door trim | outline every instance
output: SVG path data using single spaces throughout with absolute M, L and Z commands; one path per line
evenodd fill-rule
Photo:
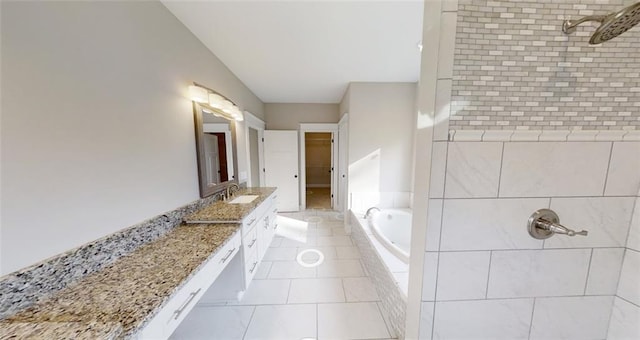
M 331 165 L 333 169 L 331 175 L 331 193 L 333 196 L 331 199 L 331 203 L 332 209 L 335 209 L 337 204 L 337 192 L 334 191 L 337 189 L 337 170 L 336 172 L 338 139 L 336 136 L 338 132 L 338 123 L 300 123 L 299 132 L 300 144 L 299 142 L 300 164 L 299 166 L 300 170 L 300 209 L 301 211 L 306 209 L 306 163 L 305 136 L 306 132 L 321 132 L 332 133 L 332 138 L 333 140 L 331 154 Z
M 260 183 L 264 183 L 265 180 L 264 175 L 264 171 L 260 171 L 264 168 L 264 150 L 263 137 L 266 126 L 265 122 L 248 111 L 244 111 L 244 125 L 243 129 L 245 138 L 246 154 L 245 153 L 247 168 L 247 187 L 257 186 L 251 182 L 252 175 L 251 170 L 252 168 L 251 163 L 250 144 L 249 129 L 252 128 L 258 131 L 258 167 L 259 171 Z

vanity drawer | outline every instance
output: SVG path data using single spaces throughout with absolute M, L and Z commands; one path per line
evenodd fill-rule
M 243 244 L 244 254 L 248 254 L 255 250 L 257 246 L 258 232 L 258 228 L 253 227 L 248 233 L 246 233 L 243 237 Z
M 257 247 L 253 247 L 251 251 L 245 254 L 244 272 L 245 276 L 245 286 L 247 289 L 256 272 L 259 265 Z
M 178 326 L 232 259 L 238 252 L 241 246 L 241 240 L 240 233 L 236 233 L 222 248 L 218 250 L 214 256 L 208 260 L 200 270 L 185 283 L 153 318 L 137 336 L 138 339 L 167 339 Z
M 242 231 L 243 235 L 244 235 L 248 234 L 251 229 L 254 228 L 258 220 L 259 215 L 257 215 L 256 210 L 255 208 L 253 211 L 246 216 L 243 220 L 242 227 Z

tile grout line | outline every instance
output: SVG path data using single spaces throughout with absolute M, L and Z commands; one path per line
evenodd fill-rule
M 435 280 L 435 285 L 433 297 L 432 319 L 431 322 L 432 327 L 431 332 L 431 339 L 433 339 L 435 333 L 436 325 L 436 314 L 437 310 L 436 305 L 437 295 L 438 277 L 440 257 L 440 253 L 442 250 L 442 239 L 444 219 L 444 214 L 446 194 L 447 178 L 448 160 L 450 141 L 446 141 L 444 172 L 445 174 L 444 179 L 442 197 L 443 195 L 443 201 L 441 209 L 441 216 L 439 226 L 440 231 L 438 239 L 437 259 L 436 263 Z
M 491 268 L 493 253 L 492 249 L 489 253 L 489 262 L 487 278 L 487 282 L 485 292 L 485 299 L 489 298 L 488 297 L 488 293 L 490 278 Z
M 497 189 L 496 198 L 499 197 L 500 197 L 500 191 L 502 179 L 502 175 L 504 160 L 505 144 L 507 143 L 502 142 L 501 151 L 500 165 L 499 172 L 498 181 L 498 185 Z
M 243 333 L 243 335 L 242 339 L 245 339 L 247 335 L 248 330 L 250 326 L 256 311 L 257 307 L 254 304 L 252 312 L 246 327 Z
M 533 320 L 535 311 L 535 307 L 537 299 L 535 296 L 533 299 L 532 311 L 531 314 L 529 330 L 528 339 L 531 339 L 531 335 L 533 327 Z
M 602 193 L 603 198 L 605 195 L 607 185 L 609 177 L 609 172 L 610 170 L 613 153 L 614 142 L 610 142 L 611 144 L 609 151 L 609 157 L 607 165 L 607 169 L 605 173 L 604 183 Z
M 589 280 L 591 270 L 591 266 L 592 262 L 594 249 L 592 248 L 590 253 L 589 262 L 587 268 L 587 274 L 585 280 L 583 295 L 585 295 L 586 297 L 587 288 Z

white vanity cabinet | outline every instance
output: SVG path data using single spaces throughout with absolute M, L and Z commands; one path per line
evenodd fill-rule
M 277 191 L 269 196 L 248 215 L 243 220 L 242 228 L 243 236 L 244 275 L 245 281 L 245 290 L 255 275 L 258 267 L 264 256 L 275 234 L 272 221 L 275 221 L 277 212 L 276 203 Z
M 240 233 L 236 233 L 213 257 L 207 260 L 197 273 L 188 280 L 170 299 L 165 305 L 135 337 L 138 339 L 167 339 L 178 326 L 197 302 L 221 273 L 234 256 L 239 252 L 242 246 Z

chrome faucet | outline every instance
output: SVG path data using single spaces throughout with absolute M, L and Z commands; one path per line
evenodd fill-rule
M 373 210 L 381 211 L 380 210 L 379 208 L 374 206 L 375 207 L 370 207 L 366 212 L 364 216 L 365 219 L 368 218 L 371 213 L 372 209 Z
M 549 209 L 539 209 L 532 214 L 529 219 L 527 225 L 529 233 L 531 236 L 537 239 L 545 239 L 557 234 L 572 236 L 580 235 L 581 236 L 588 236 L 588 230 L 576 231 L 559 224 L 560 221 L 558 215 L 553 211 Z
M 231 183 L 227 186 L 226 191 L 226 197 L 227 199 L 231 198 L 232 195 L 240 189 L 239 185 L 236 183 Z M 231 189 L 236 188 L 233 190 Z

